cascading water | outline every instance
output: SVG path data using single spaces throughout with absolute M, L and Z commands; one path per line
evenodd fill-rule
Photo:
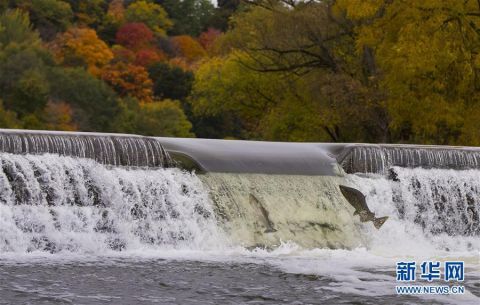
M 235 244 L 247 247 L 276 247 L 287 240 L 308 248 L 352 248 L 371 245 L 372 237 L 378 237 L 393 228 L 397 231 L 411 231 L 433 241 L 440 236 L 465 236 L 471 245 L 480 233 L 479 216 L 480 170 L 466 171 L 392 168 L 390 177 L 374 174 L 368 176 L 348 175 L 346 179 L 341 177 L 262 175 L 210 174 L 199 176 L 176 169 L 130 169 L 101 165 L 92 160 L 51 155 L 18 155 L 2 153 L 0 179 L 0 252 L 62 251 L 100 253 L 111 251 L 135 250 L 144 247 L 153 249 L 168 248 L 206 249 Z M 371 224 L 361 224 L 350 206 L 339 192 L 338 184 L 352 184 L 366 194 L 369 206 L 378 216 L 389 215 L 390 219 L 382 230 L 376 231 Z M 410 240 L 412 235 L 408 234 L 397 238 Z
M 480 151 L 471 148 L 432 146 L 415 146 L 403 145 L 399 146 L 393 145 L 373 145 L 364 144 L 348 146 L 336 157 L 338 161 L 347 173 L 378 173 L 385 174 L 390 167 L 397 166 L 412 168 L 418 167 L 427 168 L 460 169 L 480 169 Z
M 381 248 L 393 252 L 406 253 L 429 247 L 429 251 L 439 250 L 448 252 L 453 250 L 466 251 L 480 251 L 479 237 L 480 233 L 479 215 L 480 211 L 480 170 L 465 170 L 425 169 L 419 168 L 411 169 L 395 167 L 390 170 L 390 177 L 376 174 L 362 175 L 348 175 L 347 180 L 366 195 L 369 206 L 379 215 L 389 215 L 388 225 L 376 232 L 370 228 L 364 228 L 370 237 L 367 246 L 373 248 Z
M 206 192 L 196 176 L 177 169 L 158 169 L 154 170 L 111 168 L 101 165 L 92 160 L 50 155 L 35 156 L 31 155 L 17 155 L 2 153 L 0 157 L 2 170 L 0 172 L 0 253 L 13 252 L 22 253 L 35 251 L 56 252 L 62 251 L 82 253 L 102 254 L 112 250 L 133 250 L 141 248 L 207 248 L 221 242 L 221 235 L 216 225 L 215 218 Z
M 8 130 L 0 130 L 0 152 L 19 154 L 43 154 L 47 153 L 75 157 L 92 159 L 102 164 L 118 166 L 155 167 L 168 167 L 172 165 L 172 161 L 158 140 L 153 138 L 129 135 L 93 133 L 38 131 Z
M 280 245 L 282 241 L 291 241 L 306 248 L 352 248 L 362 245 L 362 237 L 359 231 L 359 222 L 353 218 L 353 209 L 340 194 L 338 185 L 344 181 L 339 177 L 317 176 L 241 174 L 214 173 L 201 176 L 201 180 L 208 186 L 218 221 L 235 243 L 249 247 L 259 246 L 273 248 Z
M 480 224 L 479 220 L 480 206 L 480 170 L 466 170 L 462 171 L 433 169 L 429 170 L 419 169 L 407 169 L 397 168 L 393 169 L 396 180 L 392 183 L 393 201 L 397 208 L 401 218 L 419 224 L 428 232 L 434 234 L 446 233 L 453 236 L 457 235 L 480 236 Z

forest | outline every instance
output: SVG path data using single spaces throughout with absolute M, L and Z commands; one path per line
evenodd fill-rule
M 427 0 L 423 1 L 359 0 L 218 0 L 215 4 L 207 0 L 0 0 L 0 128 L 8 128 L 131 133 L 152 136 L 162 136 L 285 141 L 406 143 L 454 145 L 480 145 L 480 0 Z

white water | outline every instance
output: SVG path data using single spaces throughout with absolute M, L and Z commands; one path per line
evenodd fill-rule
M 381 230 L 377 231 L 369 227 L 363 228 L 368 232 L 370 237 L 366 246 L 373 250 L 387 253 L 420 254 L 455 251 L 462 252 L 478 251 L 480 247 L 478 215 L 480 208 L 480 170 L 461 171 L 432 169 L 412 169 L 394 168 L 400 181 L 396 182 L 379 175 L 359 176 L 350 174 L 347 179 L 355 187 L 362 191 L 366 196 L 368 206 L 379 215 L 386 215 L 390 217 L 386 224 Z M 444 196 L 444 202 L 440 199 Z
M 189 248 L 200 249 L 209 248 L 216 244 L 223 238 L 217 227 L 207 194 L 197 176 L 174 169 L 140 170 L 130 170 L 118 168 L 109 168 L 87 159 L 77 159 L 52 155 L 41 156 L 1 154 L 3 171 L 0 172 L 0 253 L 24 253 L 37 251 L 105 254 L 112 250 L 136 250 L 161 246 L 167 248 Z
M 181 260 L 229 261 L 272 265 L 288 273 L 315 274 L 328 279 L 330 283 L 317 289 L 334 293 L 350 293 L 362 296 L 385 296 L 394 294 L 395 279 L 392 274 L 398 260 L 465 260 L 468 277 L 480 278 L 478 223 L 468 208 L 472 201 L 475 212 L 479 211 L 480 171 L 429 170 L 395 168 L 399 183 L 378 175 L 363 176 L 349 175 L 345 179 L 338 178 L 286 177 L 257 175 L 238 177 L 223 177 L 205 178 L 205 185 L 194 175 L 176 169 L 134 170 L 107 167 L 90 160 L 48 155 L 41 156 L 1 154 L 2 168 L 0 175 L 0 259 L 20 261 L 26 260 L 51 261 L 67 259 L 95 260 L 99 257 L 126 257 L 136 259 L 162 258 Z M 377 215 L 391 217 L 380 230 L 374 229 L 371 223 L 359 223 L 358 218 L 350 215 L 353 211 L 335 188 L 337 182 L 357 187 L 367 196 L 367 203 Z M 261 220 L 247 218 L 255 212 L 242 197 L 241 190 L 251 193 L 252 189 L 268 211 L 277 232 L 264 235 Z M 317 234 L 323 229 L 307 229 L 305 234 L 292 234 L 306 222 L 317 221 L 333 223 L 344 228 L 348 234 L 324 234 L 327 243 L 322 243 Z M 238 209 L 225 209 L 236 223 L 241 219 L 252 225 L 227 227 L 214 214 L 220 204 L 226 207 L 232 204 L 241 205 Z M 442 302 L 472 304 L 478 303 L 479 298 L 468 292 L 462 296 L 433 298 Z M 264 242 L 271 246 L 278 245 L 272 250 L 246 249 L 238 236 L 247 236 L 243 241 L 252 239 L 256 243 Z M 453 204 L 453 210 L 448 215 L 438 214 L 435 203 L 443 194 L 446 204 Z M 348 250 L 328 249 L 324 245 L 351 245 L 352 238 L 358 238 L 356 248 Z M 213 203 L 209 198 L 209 191 L 218 199 Z M 216 189 L 211 187 L 220 180 L 223 184 Z M 464 224 L 463 214 L 473 218 Z M 321 212 L 313 211 L 318 203 Z
M 388 169 L 393 166 L 401 166 L 407 168 L 423 167 L 428 168 L 457 169 L 479 169 L 480 165 L 480 153 L 477 149 L 469 147 L 426 146 L 398 145 L 361 145 L 357 146 L 353 145 L 350 149 L 347 149 L 337 158 L 347 173 L 380 173 L 385 174 Z

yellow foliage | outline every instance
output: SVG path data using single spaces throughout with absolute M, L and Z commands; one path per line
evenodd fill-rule
M 478 55 L 480 51 L 480 19 L 474 12 L 479 12 L 478 2 L 473 0 L 466 1 L 446 0 L 442 1 L 434 0 L 407 2 L 401 1 L 347 1 L 341 0 L 336 3 L 336 11 L 346 11 L 345 15 L 358 23 L 355 29 L 357 35 L 356 46 L 357 52 L 361 55 L 366 47 L 375 50 L 375 60 L 380 72 L 380 86 L 388 93 L 387 107 L 391 120 L 391 127 L 393 134 L 410 133 L 409 137 L 403 139 L 412 142 L 447 144 L 475 143 L 472 139 L 480 137 L 480 132 L 464 127 L 472 124 L 466 121 L 465 116 L 478 103 L 480 92 L 479 64 Z M 463 142 L 467 137 L 469 142 Z
M 167 12 L 160 5 L 146 1 L 141 0 L 132 2 L 127 8 L 125 12 L 125 17 L 128 22 L 138 22 L 146 24 L 149 28 L 157 34 L 161 36 L 166 35 L 166 31 L 172 27 L 173 23 L 168 17 Z
M 336 0 L 335 12 L 337 13 L 341 12 L 345 12 L 347 18 L 354 20 L 362 19 L 366 18 L 370 18 L 374 16 L 382 6 L 385 2 L 382 0 Z
M 107 44 L 98 37 L 94 29 L 86 28 L 70 28 L 68 31 L 62 34 L 56 39 L 52 45 L 53 50 L 61 61 L 65 61 L 66 59 L 77 58 L 82 59 L 91 74 L 98 76 L 102 67 L 109 63 L 112 58 L 113 60 L 113 54 Z
M 200 59 L 206 56 L 207 54 L 205 50 L 198 41 L 190 36 L 186 35 L 179 35 L 181 36 L 176 36 L 171 39 L 173 45 L 178 55 L 184 58 L 187 62 L 191 63 Z

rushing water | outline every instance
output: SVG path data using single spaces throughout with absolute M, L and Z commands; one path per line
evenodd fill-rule
M 2 153 L 0 157 L 0 304 L 310 304 L 418 304 L 478 304 L 480 297 L 479 236 L 480 170 L 466 171 L 394 168 L 390 178 L 380 175 L 332 177 L 261 175 L 208 174 L 200 177 L 177 169 L 132 169 L 104 166 L 91 160 L 53 155 L 17 155 Z M 466 294 L 455 296 L 396 296 L 395 291 L 395 263 L 400 260 L 464 260 L 466 265 Z M 377 215 L 391 217 L 379 231 L 370 223 L 360 223 L 352 208 L 341 196 L 337 186 L 341 183 L 357 187 L 366 195 L 369 206 Z
M 428 168 L 459 169 L 480 169 L 480 151 L 471 147 L 422 146 L 406 145 L 387 145 L 363 144 L 357 145 L 353 144 L 338 155 L 337 159 L 347 173 L 381 173 L 385 174 L 387 170 L 393 166 L 399 166 L 411 168 L 419 167 Z

